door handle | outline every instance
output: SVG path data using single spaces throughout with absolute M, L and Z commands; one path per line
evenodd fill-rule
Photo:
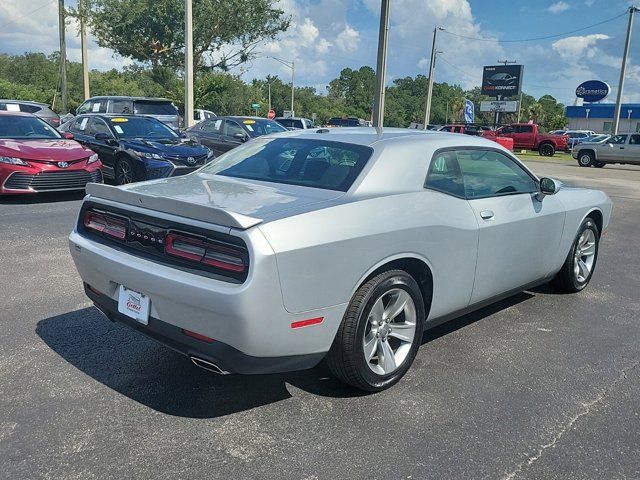
M 487 220 L 493 219 L 494 215 L 494 212 L 490 210 L 484 210 L 480 212 L 480 215 L 482 219 Z

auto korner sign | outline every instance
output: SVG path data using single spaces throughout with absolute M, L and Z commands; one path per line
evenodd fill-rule
M 610 86 L 605 82 L 597 80 L 590 80 L 584 82 L 577 87 L 576 92 L 576 96 L 583 99 L 584 101 L 589 103 L 601 101 L 607 97 L 611 90 Z

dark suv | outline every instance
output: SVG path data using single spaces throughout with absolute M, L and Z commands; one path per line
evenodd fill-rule
M 57 128 L 60 124 L 60 117 L 46 104 L 37 102 L 18 100 L 0 100 L 0 111 L 24 112 L 33 114 L 43 120 L 50 125 Z
M 76 112 L 77 115 L 86 114 L 116 114 L 150 116 L 157 119 L 176 130 L 180 127 L 180 119 L 178 110 L 171 100 L 163 98 L 129 97 L 123 96 L 96 96 L 87 100 L 79 106 Z

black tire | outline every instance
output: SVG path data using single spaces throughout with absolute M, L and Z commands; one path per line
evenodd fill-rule
M 549 143 L 544 143 L 539 146 L 539 155 L 544 156 L 553 156 L 555 153 L 555 148 L 553 144 Z
M 579 151 L 578 156 L 578 162 L 579 166 L 584 167 L 590 167 L 596 164 L 595 157 L 594 153 L 590 151 Z
M 117 185 L 123 185 L 137 181 L 134 169 L 131 160 L 125 157 L 121 157 L 116 161 L 114 174 L 115 176 L 115 181 Z M 128 173 L 128 177 L 125 173 L 126 170 Z
M 421 343 L 425 317 L 424 304 L 420 288 L 415 279 L 403 270 L 391 270 L 379 274 L 368 281 L 357 290 L 348 307 L 326 359 L 327 364 L 333 375 L 343 382 L 362 390 L 373 392 L 381 391 L 397 383 L 408 370 L 413 361 Z M 404 290 L 413 300 L 416 315 L 415 334 L 406 357 L 396 369 L 387 375 L 375 373 L 369 365 L 370 361 L 365 359 L 364 344 L 366 329 L 371 327 L 369 323 L 369 316 L 376 301 L 382 298 L 386 293 L 397 289 Z
M 561 269 L 556 275 L 552 281 L 552 285 L 559 291 L 567 293 L 575 293 L 584 289 L 588 284 L 595 270 L 598 255 L 600 234 L 593 218 L 587 217 L 580 226 L 569 253 Z M 576 267 L 577 260 L 576 255 L 583 233 L 589 229 L 593 234 L 595 244 L 592 264 L 588 274 L 581 279 L 578 278 Z
M 595 167 L 598 168 L 603 168 L 606 164 L 607 163 L 603 162 L 596 161 L 594 164 Z

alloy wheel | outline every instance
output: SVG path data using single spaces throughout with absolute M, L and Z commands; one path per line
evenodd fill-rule
M 131 167 L 129 163 L 125 161 L 121 161 L 118 165 L 117 177 L 119 185 L 129 184 L 127 183 L 132 183 L 133 179 L 133 173 Z
M 574 258 L 574 272 L 576 279 L 579 283 L 585 282 L 589 277 L 594 265 L 596 250 L 596 239 L 595 234 L 592 229 L 587 229 L 582 232 L 577 243 Z
M 399 368 L 407 358 L 415 338 L 417 316 L 415 302 L 406 290 L 398 288 L 393 288 L 381 295 L 374 303 L 369 315 L 367 324 L 364 331 L 363 340 L 363 349 L 366 363 L 373 372 L 379 375 L 386 375 L 390 374 Z

